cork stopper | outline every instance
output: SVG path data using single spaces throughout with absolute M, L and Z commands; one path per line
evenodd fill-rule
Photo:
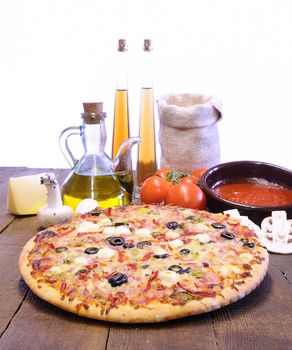
M 101 102 L 91 102 L 89 103 L 83 103 L 83 105 L 84 113 L 82 113 L 82 117 L 85 123 L 88 124 L 96 124 L 100 123 L 101 119 L 102 121 L 106 115 L 107 114 L 103 113 L 103 103 Z
M 151 51 L 153 48 L 152 44 L 150 39 L 144 39 L 144 43 L 143 50 L 146 51 Z
M 123 52 L 128 51 L 128 49 L 127 44 L 125 39 L 119 39 L 118 44 L 118 51 Z

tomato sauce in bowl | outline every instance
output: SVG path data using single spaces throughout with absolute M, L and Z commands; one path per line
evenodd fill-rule
M 216 186 L 213 190 L 217 195 L 229 201 L 245 205 L 262 207 L 263 206 L 283 206 L 292 204 L 292 190 L 275 184 L 264 182 L 260 182 L 250 181 L 247 180 L 243 182 L 233 183 L 222 183 Z

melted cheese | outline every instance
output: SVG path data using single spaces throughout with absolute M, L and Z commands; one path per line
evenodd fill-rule
M 206 234 L 198 234 L 194 237 L 199 240 L 200 243 L 205 244 L 211 241 L 211 238 Z
M 123 225 L 121 226 L 117 226 L 115 230 L 116 234 L 119 234 L 130 235 L 131 233 L 130 229 L 127 226 Z
M 180 247 L 184 244 L 182 240 L 178 239 L 176 239 L 171 241 L 170 240 L 169 244 L 172 248 L 176 248 Z
M 135 233 L 136 233 L 136 235 L 141 237 L 148 238 L 152 238 L 151 231 L 150 229 L 146 228 L 140 228 L 138 229 L 137 229 Z
M 96 224 L 88 221 L 84 221 L 78 226 L 77 230 L 79 233 L 90 232 L 98 231 L 99 229 L 99 225 Z
M 166 235 L 166 238 L 173 240 L 181 236 L 180 235 L 178 232 L 177 232 L 170 230 L 168 231 L 167 231 L 165 235 Z
M 116 231 L 116 228 L 113 226 L 107 226 L 103 228 L 103 234 L 115 235 Z
M 178 280 L 179 279 L 179 275 L 175 272 L 173 271 L 168 270 L 164 271 L 160 271 L 158 276 L 163 285 L 167 285 L 167 286 L 175 284 Z

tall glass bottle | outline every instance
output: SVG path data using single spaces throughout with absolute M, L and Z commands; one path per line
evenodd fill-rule
M 118 43 L 117 66 L 116 88 L 115 95 L 114 125 L 113 128 L 112 151 L 112 157 L 115 158 L 121 145 L 125 140 L 129 138 L 129 120 L 128 97 L 128 57 L 126 40 L 120 39 Z
M 143 63 L 141 97 L 140 120 L 139 134 L 140 132 L 141 142 L 139 146 L 137 172 L 138 182 L 139 187 L 145 179 L 155 173 L 156 169 L 156 157 L 155 134 L 154 107 L 153 96 L 152 75 L 151 71 L 152 63 L 151 49 L 152 50 L 151 40 L 145 38 L 144 42 L 143 53 Z

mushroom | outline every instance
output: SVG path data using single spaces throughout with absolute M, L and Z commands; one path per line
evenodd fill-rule
M 68 206 L 63 205 L 61 197 L 60 189 L 54 173 L 47 173 L 43 176 L 41 176 L 40 181 L 41 184 L 46 186 L 47 190 L 47 204 L 39 209 L 37 214 L 39 225 L 40 227 L 45 228 L 49 227 L 49 226 L 61 223 L 67 220 L 72 218 L 74 212 L 72 208 Z

